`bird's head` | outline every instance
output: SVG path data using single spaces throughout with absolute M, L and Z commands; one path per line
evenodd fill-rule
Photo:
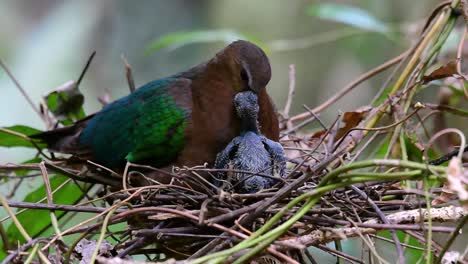
M 268 58 L 262 49 L 250 42 L 243 40 L 239 40 L 232 43 L 216 55 L 216 59 L 227 66 L 230 75 L 237 91 L 251 90 L 258 93 L 267 85 L 271 78 L 271 67 Z
M 250 130 L 252 127 L 256 127 L 257 122 L 257 118 L 259 110 L 258 97 L 254 92 L 250 91 L 244 91 L 246 92 L 241 92 L 235 95 L 234 99 L 234 103 L 237 115 L 241 119 L 243 124 L 246 125 Z

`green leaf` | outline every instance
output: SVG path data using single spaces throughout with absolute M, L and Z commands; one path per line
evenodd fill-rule
M 306 13 L 311 16 L 319 17 L 319 18 L 333 21 L 343 23 L 348 25 L 366 30 L 378 32 L 382 33 L 386 33 L 390 30 L 388 26 L 364 10 L 354 7 L 344 5 L 328 3 L 313 5 L 306 9 Z
M 408 156 L 408 159 L 411 161 L 422 162 L 422 158 L 423 156 L 421 150 L 416 146 L 415 142 L 417 142 L 417 139 L 414 134 L 410 134 L 410 136 L 406 135 L 404 137 L 405 144 Z M 390 137 L 387 137 L 380 146 L 378 146 L 377 150 L 375 153 L 374 158 L 376 158 L 380 159 L 384 158 L 388 150 Z M 433 159 L 438 156 L 430 149 L 427 153 L 429 159 Z
M 85 117 L 85 114 L 83 109 L 84 97 L 74 82 L 72 81 L 66 83 L 60 87 L 56 90 L 51 92 L 44 97 L 47 106 L 49 110 L 61 123 L 65 125 L 69 125 L 76 121 Z
M 39 133 L 43 131 L 37 129 L 22 125 L 15 125 L 15 126 L 0 128 L 0 147 L 26 147 L 35 148 L 31 141 L 25 137 L 30 135 Z M 43 148 L 46 146 L 43 144 L 36 144 L 39 148 Z
M 17 218 L 26 231 L 31 237 L 35 237 L 51 225 L 50 214 L 48 210 L 40 210 L 28 209 L 28 210 L 18 215 Z M 53 197 L 54 203 L 70 205 L 75 204 L 80 198 L 82 193 L 79 187 L 74 182 L 70 181 L 54 194 Z M 10 224 L 7 230 L 7 235 L 11 244 L 24 243 L 25 241 L 15 224 Z M 43 183 L 39 188 L 31 192 L 25 197 L 24 202 L 31 202 L 35 203 L 46 196 L 46 191 Z M 50 178 L 50 184 L 53 191 L 56 188 L 70 178 L 60 175 L 55 175 Z M 64 214 L 64 211 L 56 211 L 56 215 L 58 218 Z
M 456 86 L 451 85 L 447 85 L 448 88 L 453 92 L 455 96 L 459 97 L 463 97 L 464 96 L 464 92 L 460 89 L 455 87 Z M 441 84 L 442 86 L 442 83 Z
M 420 243 L 418 240 L 411 236 L 407 238 L 405 233 L 401 231 L 396 231 L 398 237 L 400 241 L 405 241 L 406 239 L 408 244 L 415 247 L 422 248 L 423 250 L 416 249 L 412 248 L 409 247 L 405 249 L 405 254 L 404 254 L 406 262 L 409 263 L 417 263 L 422 254 L 424 254 L 424 244 Z M 384 230 L 386 231 L 382 231 L 378 232 L 378 235 L 384 237 L 388 239 L 393 240 L 393 238 L 388 230 Z M 382 241 L 377 243 L 377 248 L 390 247 L 394 247 L 394 244 L 386 244 L 389 242 L 387 242 Z
M 179 32 L 175 32 L 164 35 L 160 37 L 148 45 L 146 52 L 149 54 L 153 53 L 161 49 L 166 48 L 173 50 L 189 44 L 199 43 L 220 42 L 224 42 L 227 44 L 240 39 L 246 39 L 262 46 L 259 42 L 239 32 L 232 30 L 197 30 L 199 31 Z

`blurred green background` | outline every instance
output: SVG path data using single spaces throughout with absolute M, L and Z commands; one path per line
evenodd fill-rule
M 436 0 L 420 0 L 416 1 L 398 0 L 310 1 L 302 0 L 243 0 L 237 1 L 217 0 L 193 1 L 187 0 L 157 1 L 93 0 L 71 1 L 45 0 L 6 0 L 0 2 L 0 57 L 4 60 L 35 102 L 39 102 L 43 95 L 70 80 L 76 80 L 88 57 L 95 50 L 97 54 L 79 89 L 85 94 L 85 109 L 88 114 L 99 110 L 101 106 L 96 98 L 109 91 L 113 99 L 126 95 L 128 91 L 121 55 L 125 55 L 132 67 L 137 87 L 145 83 L 186 69 L 210 58 L 230 41 L 240 35 L 256 42 L 267 50 L 272 66 L 273 76 L 268 89 L 279 109 L 283 108 L 288 92 L 288 64 L 296 64 L 296 93 L 292 113 L 303 112 L 302 104 L 314 107 L 325 100 L 364 72 L 397 55 L 410 46 L 429 13 L 440 2 Z M 44 125 L 4 72 L 0 70 L 0 126 L 23 124 L 42 129 Z M 381 86 L 385 73 L 365 83 L 328 109 L 322 116 L 324 122 L 331 122 L 339 111 L 348 111 L 363 105 L 367 105 Z M 187 32 L 209 30 L 215 38 L 221 37 L 220 41 L 166 47 L 149 53 L 148 48 L 160 38 L 174 32 Z M 372 16 L 375 20 L 364 22 L 351 15 L 345 24 L 322 18 L 316 13 L 318 5 L 331 3 L 360 8 Z M 32 156 L 33 150 L 0 148 L 0 163 L 21 161 Z M 344 242 L 345 252 L 354 251 L 356 256 L 364 255 L 357 243 L 352 243 Z M 382 242 L 382 254 L 389 260 L 394 251 L 394 244 Z M 325 254 L 321 263 L 333 263 L 337 259 Z

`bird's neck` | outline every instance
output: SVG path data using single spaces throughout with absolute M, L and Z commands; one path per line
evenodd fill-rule
M 257 119 L 257 116 L 253 117 L 242 118 L 241 123 L 241 130 L 243 133 L 248 132 L 252 132 L 256 134 L 257 134 L 261 133 L 259 131 Z

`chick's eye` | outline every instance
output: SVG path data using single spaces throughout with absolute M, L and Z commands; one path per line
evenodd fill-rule
M 248 75 L 245 69 L 242 69 L 240 75 L 242 80 L 244 81 L 248 81 Z

